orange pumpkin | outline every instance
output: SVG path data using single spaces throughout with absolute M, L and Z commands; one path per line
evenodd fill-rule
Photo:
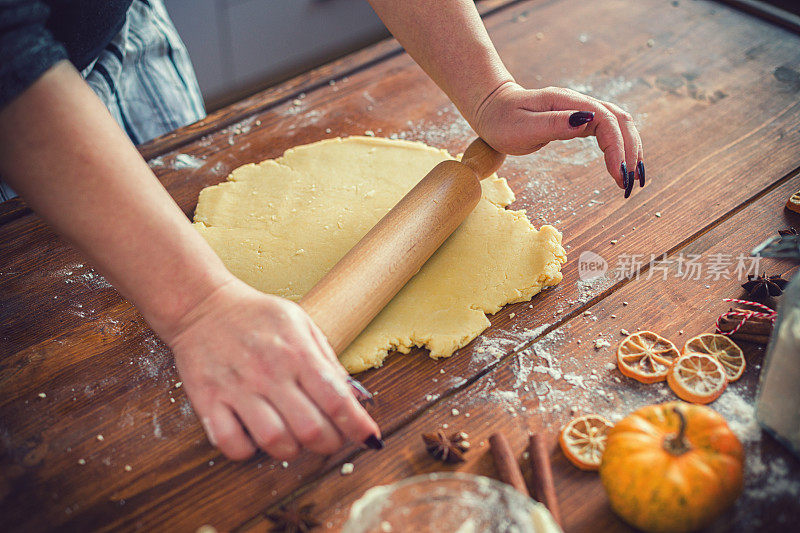
M 650 532 L 684 532 L 696 530 L 710 523 L 736 500 L 742 490 L 744 453 L 742 446 L 721 415 L 708 407 L 676 401 L 647 407 L 638 410 L 619 422 L 609 431 L 606 447 L 600 468 L 600 475 L 612 508 L 621 518 L 638 528 Z

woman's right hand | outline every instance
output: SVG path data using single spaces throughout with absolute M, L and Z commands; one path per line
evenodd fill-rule
M 505 154 L 520 155 L 535 152 L 554 140 L 566 140 L 579 137 L 595 136 L 604 156 L 607 170 L 619 187 L 625 191 L 625 198 L 629 198 L 637 178 L 641 188 L 645 186 L 645 172 L 642 140 L 631 115 L 613 103 L 605 102 L 569 89 L 553 87 L 528 90 L 511 81 L 507 81 L 495 89 L 472 115 L 470 122 L 481 137 L 495 149 Z
M 356 399 L 348 382 L 349 377 L 321 332 L 300 306 L 290 301 L 262 293 L 237 280 L 232 280 L 217 289 L 184 317 L 163 338 L 172 349 L 186 391 L 211 443 L 231 459 L 238 460 L 250 457 L 258 447 L 277 459 L 287 460 L 296 456 L 302 448 L 321 454 L 333 454 L 348 441 L 364 443 L 373 448 L 382 448 L 379 428 Z

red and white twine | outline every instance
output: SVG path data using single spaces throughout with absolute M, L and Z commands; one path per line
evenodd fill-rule
M 730 298 L 726 298 L 722 300 L 728 302 L 732 302 L 747 306 L 760 308 L 765 311 L 745 310 L 730 310 L 719 317 L 716 322 L 716 329 L 718 333 L 729 336 L 735 333 L 751 318 L 764 318 L 770 320 L 773 324 L 777 315 L 776 311 L 769 307 L 760 303 L 751 301 Z M 733 317 L 741 317 L 742 319 L 738 325 L 729 331 L 722 331 L 720 327 L 721 320 Z

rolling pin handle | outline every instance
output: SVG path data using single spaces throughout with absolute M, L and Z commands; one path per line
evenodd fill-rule
M 477 138 L 468 146 L 462 157 L 461 162 L 472 169 L 480 180 L 487 178 L 498 170 L 504 161 L 505 155 L 493 149 L 490 145 L 480 138 Z

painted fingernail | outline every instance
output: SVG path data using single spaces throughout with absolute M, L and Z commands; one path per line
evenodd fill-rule
M 371 434 L 364 442 L 365 445 L 374 450 L 381 450 L 384 446 L 384 441 L 376 436 Z
M 210 419 L 206 417 L 201 418 L 201 423 L 204 429 L 208 439 L 210 443 L 213 447 L 217 447 L 216 439 L 213 432 L 211 428 Z
M 594 112 L 579 111 L 581 112 L 576 112 L 570 115 L 569 119 L 569 123 L 571 127 L 578 127 L 587 123 L 593 120 L 594 116 Z
M 645 168 L 643 162 L 644 161 L 639 161 L 637 165 L 637 167 L 639 175 L 639 181 L 640 187 L 644 187 L 645 183 Z
M 627 167 L 625 162 L 622 162 L 621 167 L 621 171 L 623 182 L 623 189 L 627 190 L 628 186 L 628 176 Z
M 347 378 L 348 383 L 351 387 L 356 393 L 356 395 L 360 401 L 364 401 L 371 404 L 374 404 L 373 395 L 358 381 L 351 377 Z
M 630 195 L 632 191 L 635 181 L 635 179 L 634 172 L 632 171 L 628 173 L 628 178 L 625 193 L 625 198 L 627 199 Z

